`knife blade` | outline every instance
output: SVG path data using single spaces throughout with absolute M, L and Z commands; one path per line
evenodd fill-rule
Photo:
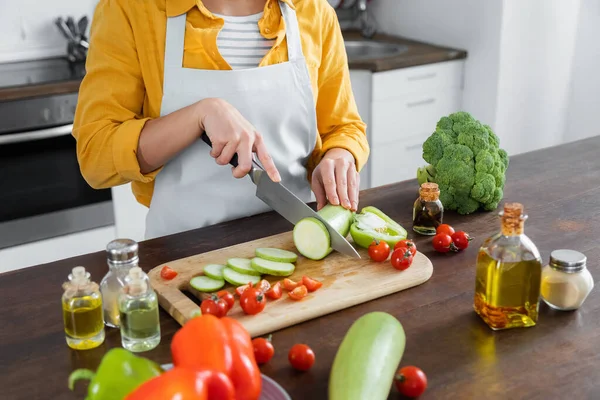
M 288 189 L 279 182 L 273 182 L 261 166 L 253 160 L 253 164 L 249 173 L 250 178 L 257 188 L 255 193 L 258 198 L 294 225 L 303 218 L 310 217 L 316 218 L 324 224 L 328 231 L 331 239 L 331 247 L 335 250 L 345 255 L 355 258 L 362 258 L 357 251 L 346 239 L 315 211 Z M 201 137 L 203 141 L 211 147 L 212 143 L 204 132 Z M 234 154 L 229 164 L 237 168 L 237 154 Z

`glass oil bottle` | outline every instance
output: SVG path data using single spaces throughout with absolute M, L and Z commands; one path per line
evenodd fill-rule
M 63 284 L 64 292 L 62 298 L 63 317 L 65 336 L 68 346 L 74 349 L 81 350 L 91 349 L 99 346 L 105 341 L 105 334 L 103 318 L 102 298 L 97 283 L 91 281 L 89 272 L 86 272 L 85 268 L 80 265 L 72 269 L 72 273 L 68 277 L 69 281 Z
M 149 280 L 146 274 L 139 267 L 130 268 L 129 275 L 125 278 L 125 285 L 119 296 L 120 325 L 122 344 L 124 348 L 133 352 L 141 352 L 150 350 L 156 347 L 160 342 L 161 333 L 160 328 L 158 300 L 156 294 L 149 284 Z
M 538 249 L 524 233 L 524 223 L 527 218 L 523 213 L 523 206 L 518 203 L 506 203 L 501 214 L 501 231 L 485 241 L 479 250 L 476 269 L 476 280 L 474 308 L 477 313 L 491 329 L 496 330 L 511 328 L 534 326 L 537 322 L 540 297 L 542 262 Z
M 104 307 L 104 321 L 107 326 L 115 328 L 119 328 L 120 324 L 120 316 L 118 302 L 118 298 L 120 291 L 125 284 L 124 280 L 131 268 L 138 266 L 139 259 L 138 254 L 138 243 L 130 239 L 117 239 L 110 242 L 107 246 L 106 251 L 109 270 L 100 283 L 100 290 L 102 295 Z
M 415 202 L 413 208 L 413 230 L 418 233 L 424 235 L 435 235 L 438 226 L 442 224 L 443 216 L 443 206 L 439 198 L 440 192 L 438 185 L 436 183 L 426 182 L 421 185 L 419 192 L 419 197 Z

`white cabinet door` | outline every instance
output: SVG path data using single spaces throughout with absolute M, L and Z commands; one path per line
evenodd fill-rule
M 370 144 L 371 128 L 371 99 L 372 77 L 372 72 L 365 70 L 350 70 L 350 77 L 353 93 L 361 119 L 367 124 L 367 138 Z M 371 188 L 370 177 L 370 157 L 369 160 L 360 172 L 360 190 Z

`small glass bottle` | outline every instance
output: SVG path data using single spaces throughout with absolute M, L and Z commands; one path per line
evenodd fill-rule
M 536 246 L 524 233 L 524 223 L 527 218 L 523 213 L 523 206 L 518 203 L 506 203 L 501 214 L 501 231 L 485 240 L 480 249 L 477 257 L 474 309 L 490 328 L 495 330 L 520 327 L 529 327 L 537 324 L 540 298 L 540 293 L 542 262 L 540 254 Z
M 435 235 L 437 227 L 442 224 L 443 218 L 443 205 L 439 199 L 440 191 L 437 183 L 427 182 L 421 185 L 419 192 L 419 197 L 415 202 L 413 208 L 413 230 L 418 233 L 424 235 Z
M 148 276 L 142 271 L 140 267 L 133 267 L 126 278 L 126 283 L 119 296 L 120 326 L 122 345 L 124 348 L 133 352 L 141 352 L 150 350 L 156 347 L 160 342 L 161 335 L 160 326 L 158 301 L 157 296 L 149 283 Z
M 549 264 L 545 266 L 542 271 L 542 279 L 541 292 L 542 298 L 546 304 L 555 309 L 565 311 L 578 309 L 582 305 L 594 286 L 594 281 L 591 274 L 586 266 L 586 256 L 580 252 L 572 250 L 560 249 L 552 252 L 550 256 Z
M 66 341 L 69 347 L 79 350 L 91 349 L 99 346 L 105 341 L 105 333 L 103 319 L 102 297 L 99 291 L 98 284 L 90 280 L 90 274 L 81 266 L 77 266 L 72 269 L 72 273 L 68 275 L 69 282 L 65 282 L 63 285 L 64 292 L 62 296 L 63 321 Z
M 125 284 L 124 279 L 127 275 L 130 269 L 137 266 L 139 261 L 138 254 L 138 244 L 134 240 L 128 239 L 117 239 L 108 243 L 106 251 L 109 270 L 100 283 L 100 290 L 102 294 L 104 307 L 104 320 L 106 325 L 117 329 L 120 325 L 120 316 L 118 302 L 118 297 L 121 289 Z

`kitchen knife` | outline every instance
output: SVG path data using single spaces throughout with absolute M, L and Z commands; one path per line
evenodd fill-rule
M 317 213 L 293 193 L 286 188 L 281 183 L 273 182 L 261 166 L 253 159 L 251 169 L 249 173 L 251 180 L 257 187 L 255 195 L 294 225 L 303 218 L 310 217 L 316 218 L 325 225 L 329 233 L 331 240 L 331 247 L 335 250 L 345 255 L 356 258 L 361 258 L 359 254 L 353 246 L 337 231 L 325 220 Z M 237 167 L 238 163 L 237 154 L 234 154 L 230 162 L 233 167 Z M 204 132 L 201 137 L 205 143 L 212 147 L 212 143 Z

